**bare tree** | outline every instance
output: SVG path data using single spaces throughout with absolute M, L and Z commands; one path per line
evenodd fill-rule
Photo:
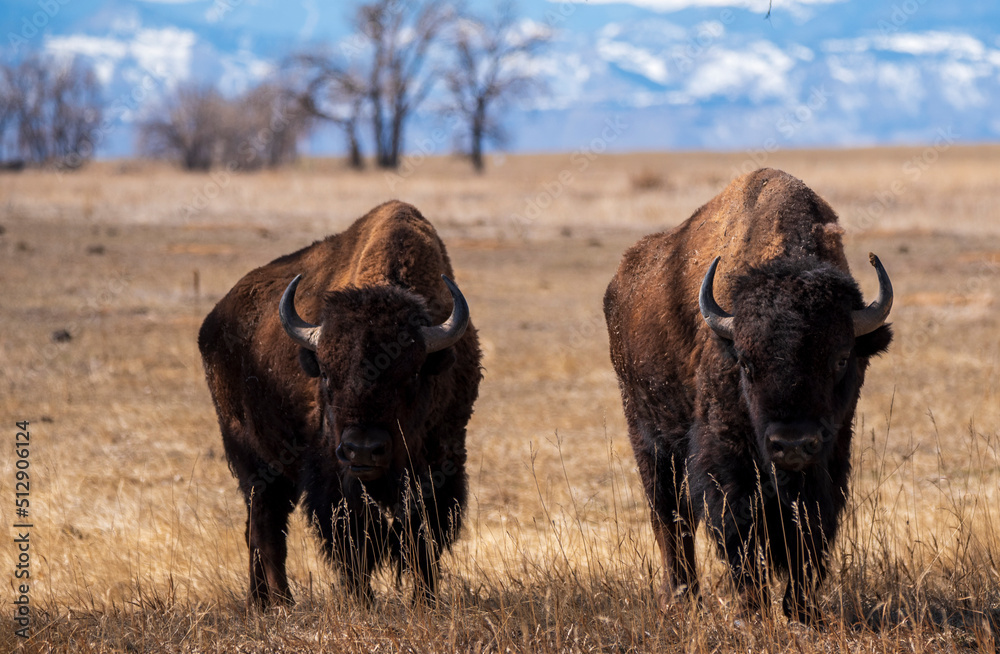
M 518 25 L 513 3 L 503 0 L 496 7 L 495 15 L 489 19 L 482 19 L 466 14 L 455 23 L 451 40 L 454 53 L 454 64 L 445 76 L 450 99 L 445 111 L 458 115 L 465 124 L 468 155 L 477 173 L 484 170 L 483 147 L 486 140 L 501 144 L 507 139 L 500 118 L 500 109 L 512 102 L 542 90 L 543 85 L 530 68 L 529 57 L 546 45 L 550 38 L 549 32 L 528 24 Z
M 39 56 L 32 56 L 22 61 L 12 74 L 13 96 L 15 107 L 15 122 L 17 126 L 17 145 L 19 153 L 26 162 L 40 164 L 48 161 L 51 157 L 50 139 L 48 138 L 47 103 L 50 72 Z
M 156 117 L 150 119 L 139 125 L 139 151 L 148 156 L 178 160 L 183 168 L 190 170 L 208 170 L 220 159 L 225 137 L 226 101 L 216 89 L 212 86 L 188 84 L 177 89 L 175 97 L 169 100 Z
M 297 97 L 283 85 L 273 81 L 267 81 L 251 89 L 241 96 L 227 103 L 226 110 L 226 127 L 223 131 L 224 143 L 222 154 L 222 162 L 231 169 L 250 170 L 267 167 L 272 168 L 295 162 L 298 154 L 298 142 L 311 126 L 311 118 L 300 104 Z
M 52 152 L 59 160 L 62 168 L 75 168 L 94 155 L 96 132 L 101 122 L 103 106 L 100 97 L 100 86 L 93 70 L 75 59 L 67 65 L 57 67 L 52 79 L 52 85 L 49 92 L 52 112 L 51 130 Z
M 62 168 L 75 168 L 93 156 L 97 129 L 100 125 L 103 105 L 100 96 L 100 86 L 92 70 L 77 58 L 66 60 L 31 55 L 16 65 L 5 66 L 3 71 L 2 96 L 0 100 L 0 144 L 3 148 L 3 157 L 12 160 L 17 159 L 33 165 L 59 164 Z
M 296 160 L 298 141 L 310 126 L 309 118 L 294 96 L 276 83 L 266 82 L 233 99 L 225 99 L 214 87 L 191 85 L 180 87 L 175 96 L 156 115 L 139 126 L 139 151 L 148 156 L 178 161 L 183 168 L 190 170 L 208 170 L 214 166 L 223 165 L 232 170 L 249 170 L 282 165 Z
M 5 166 L 13 166 L 20 161 L 18 148 L 16 142 L 16 119 L 18 111 L 18 104 L 15 97 L 15 78 L 13 68 L 4 65 L 0 70 L 0 162 Z
M 364 165 L 358 132 L 365 102 L 368 96 L 364 78 L 356 71 L 335 63 L 329 55 L 319 50 L 294 56 L 285 67 L 295 79 L 292 83 L 295 95 L 302 109 L 315 118 L 330 122 L 342 130 L 347 141 L 348 161 L 352 168 L 360 170 Z
M 426 98 L 434 84 L 435 76 L 425 69 L 430 51 L 440 35 L 455 18 L 455 10 L 440 0 L 426 0 L 415 2 L 404 0 L 377 0 L 359 7 L 354 22 L 358 37 L 365 47 L 359 48 L 370 56 L 366 84 L 366 89 L 376 152 L 376 162 L 379 167 L 394 168 L 399 165 L 406 122 Z

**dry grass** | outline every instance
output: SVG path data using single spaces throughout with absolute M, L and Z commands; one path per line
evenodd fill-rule
M 1000 631 L 1000 230 L 997 146 L 943 150 L 917 180 L 908 172 L 923 149 L 776 153 L 766 162 L 803 178 L 837 208 L 848 229 L 848 257 L 868 294 L 877 288 L 865 254 L 878 251 L 894 279 L 896 340 L 889 354 L 874 364 L 859 409 L 851 500 L 821 599 L 830 624 L 816 630 L 774 619 L 740 624 L 722 566 L 700 537 L 702 603 L 661 616 L 653 593 L 661 573 L 623 422 L 600 309 L 602 293 L 624 249 L 643 234 L 676 224 L 716 193 L 748 158 L 745 154 L 647 154 L 596 157 L 584 171 L 569 155 L 510 157 L 481 179 L 451 159 L 425 161 L 408 177 L 350 173 L 332 162 L 308 161 L 295 170 L 216 179 L 143 164 L 102 164 L 63 178 L 34 172 L 0 176 L 0 277 L 4 284 L 0 322 L 0 414 L 13 441 L 15 419 L 32 421 L 32 640 L 15 639 L 7 591 L 0 623 L 0 651 L 318 651 L 996 651 Z M 298 603 L 292 610 L 246 614 L 243 509 L 224 458 L 195 343 L 199 320 L 246 270 L 337 230 L 389 196 L 412 201 L 435 223 L 447 243 L 484 342 L 486 374 L 469 438 L 472 497 L 466 533 L 445 561 L 441 606 L 415 608 L 389 575 L 379 580 L 377 606 L 367 611 L 344 596 L 298 514 L 290 533 L 290 573 Z M 0 456 L 0 516 L 12 525 L 14 453 L 8 446 Z M 635 191 L 636 180 L 657 177 L 671 185 Z M 53 343 L 52 333 L 65 329 L 72 340 Z M 204 194 L 204 210 L 186 212 Z

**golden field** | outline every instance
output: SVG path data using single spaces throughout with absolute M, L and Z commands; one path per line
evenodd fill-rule
M 183 173 L 159 164 L 102 162 L 70 175 L 36 172 L 0 175 L 0 351 L 0 410 L 7 445 L 0 454 L 0 518 L 14 525 L 15 421 L 30 420 L 32 638 L 14 636 L 14 528 L 1 548 L 0 651 L 159 652 L 485 651 L 732 652 L 998 651 L 1000 628 L 1000 146 L 771 152 L 764 163 L 802 178 L 840 212 L 851 267 L 869 299 L 878 287 L 866 253 L 879 253 L 895 284 L 894 345 L 870 369 L 856 424 L 852 496 L 820 600 L 829 624 L 817 630 L 776 618 L 742 622 L 724 569 L 699 533 L 702 601 L 663 615 L 654 596 L 662 573 L 627 437 L 601 309 L 602 295 L 624 249 L 645 234 L 674 226 L 723 188 L 738 171 L 757 167 L 748 153 L 507 156 L 478 178 L 463 161 L 447 158 L 409 160 L 400 173 L 346 171 L 338 162 L 306 160 L 289 170 L 241 175 Z M 343 594 L 298 512 L 290 534 L 289 571 L 297 603 L 292 609 L 247 614 L 244 510 L 226 463 L 196 344 L 199 322 L 219 298 L 248 270 L 345 227 L 376 204 L 394 196 L 413 203 L 435 224 L 449 250 L 484 346 L 485 375 L 469 434 L 471 496 L 464 535 L 443 563 L 442 595 L 438 606 L 411 605 L 409 586 L 387 572 L 378 580 L 376 605 L 368 610 Z

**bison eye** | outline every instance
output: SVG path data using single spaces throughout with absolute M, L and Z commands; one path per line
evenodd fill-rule
M 752 365 L 742 356 L 738 357 L 738 362 L 745 375 L 749 378 L 752 378 L 753 369 Z
M 833 372 L 835 377 L 835 381 L 838 383 L 845 377 L 849 362 L 850 356 L 850 352 L 839 352 L 835 357 L 832 364 Z

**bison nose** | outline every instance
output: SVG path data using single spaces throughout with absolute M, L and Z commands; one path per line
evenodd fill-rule
M 378 428 L 369 428 L 354 426 L 344 430 L 341 439 L 341 443 L 337 450 L 337 456 L 344 463 L 348 464 L 353 472 L 361 472 L 377 468 L 383 468 L 387 466 L 390 460 L 391 450 L 391 437 L 388 431 Z
M 819 433 L 805 425 L 795 424 L 777 424 L 769 427 L 766 442 L 767 452 L 771 462 L 779 469 L 798 471 L 803 469 L 816 462 L 819 457 L 822 446 L 822 439 Z

